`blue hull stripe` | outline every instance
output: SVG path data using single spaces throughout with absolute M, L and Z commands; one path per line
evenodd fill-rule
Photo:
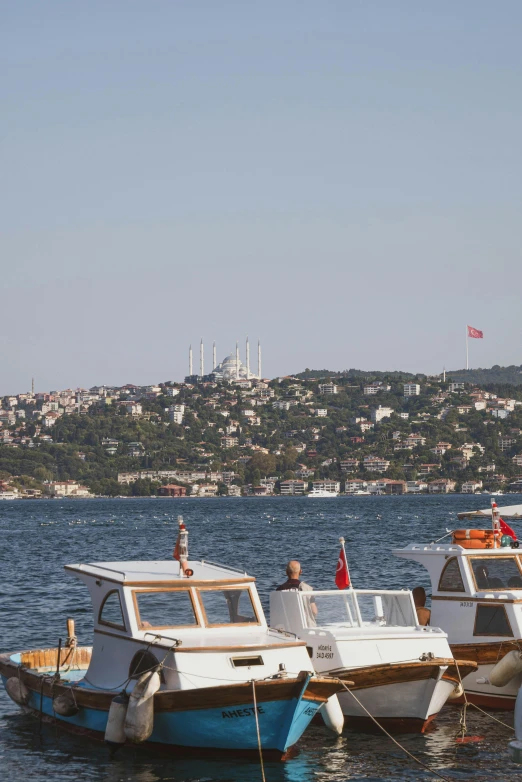
M 243 750 L 257 750 L 257 737 L 254 707 L 251 702 L 232 708 L 215 708 L 191 710 L 176 712 L 156 712 L 154 716 L 154 729 L 149 741 L 165 745 L 174 745 L 196 748 Z M 288 700 L 270 701 L 258 704 L 259 725 L 263 749 L 284 752 L 297 742 L 322 704 L 297 698 Z M 63 717 L 54 713 L 51 698 L 44 696 L 42 700 L 43 713 L 61 722 L 104 734 L 109 712 L 81 707 L 79 713 L 73 717 Z M 40 694 L 31 690 L 28 707 L 38 713 L 40 709 Z

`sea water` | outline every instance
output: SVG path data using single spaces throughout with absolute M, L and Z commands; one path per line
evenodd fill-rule
M 304 580 L 318 589 L 333 588 L 340 536 L 344 536 L 353 585 L 360 588 L 431 587 L 423 566 L 393 557 L 390 549 L 414 542 L 431 542 L 456 526 L 458 511 L 488 506 L 488 496 L 407 497 L 273 498 L 61 500 L 0 502 L 0 648 L 3 652 L 57 645 L 58 637 L 66 637 L 65 617 L 74 617 L 80 645 L 92 643 L 92 617 L 87 588 L 63 570 L 64 564 L 80 562 L 169 558 L 177 535 L 177 515 L 182 513 L 189 530 L 190 558 L 206 558 L 245 569 L 257 578 L 257 585 L 266 611 L 269 591 L 284 580 L 286 561 L 298 558 L 302 564 Z M 144 747 L 120 749 L 113 758 L 105 745 L 66 733 L 21 712 L 2 690 L 0 694 L 0 768 L 2 779 L 14 781 L 85 780 L 108 782 L 249 782 L 262 779 L 259 762 L 235 758 L 212 758 L 161 757 Z M 421 780 L 437 778 L 413 762 L 384 735 L 361 735 L 346 730 L 340 739 L 329 736 L 321 725 L 312 725 L 301 738 L 294 758 L 284 763 L 265 763 L 266 782 L 319 782 Z M 398 738 L 408 750 L 448 780 L 522 780 L 522 768 L 511 763 L 507 747 L 513 732 L 471 708 L 467 714 L 468 733 L 484 737 L 482 742 L 463 745 L 455 742 L 461 709 L 447 705 L 440 714 L 432 731 L 423 736 L 402 736 Z M 513 712 L 493 712 L 497 718 L 513 726 Z M 510 495 L 503 504 L 522 502 L 522 498 Z

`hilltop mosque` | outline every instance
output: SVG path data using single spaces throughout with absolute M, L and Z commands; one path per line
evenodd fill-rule
M 245 364 L 240 360 L 239 345 L 237 342 L 236 347 L 235 355 L 231 354 L 225 357 L 223 361 L 218 364 L 216 360 L 216 342 L 213 343 L 213 352 L 212 371 L 206 375 L 204 369 L 204 344 L 202 338 L 200 345 L 200 371 L 198 376 L 193 373 L 193 361 L 192 346 L 189 347 L 189 372 L 187 380 L 200 380 L 204 378 L 210 380 L 218 380 L 232 382 L 236 380 L 250 380 L 261 379 L 261 347 L 259 339 L 257 348 L 258 358 L 257 374 L 253 373 L 250 368 L 250 352 L 248 336 L 246 340 L 245 359 Z

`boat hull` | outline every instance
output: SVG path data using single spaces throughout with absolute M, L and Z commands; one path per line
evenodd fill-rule
M 154 697 L 154 729 L 146 744 L 193 750 L 227 750 L 237 752 L 258 751 L 257 723 L 259 728 L 262 751 L 269 757 L 283 757 L 290 747 L 297 742 L 313 717 L 330 696 L 340 689 L 339 683 L 332 679 L 312 676 L 309 672 L 303 672 L 295 678 L 260 681 L 255 683 L 257 721 L 253 697 L 254 693 L 251 682 L 188 690 L 159 690 Z M 53 682 L 53 678 L 48 671 L 44 673 L 25 669 L 5 655 L 0 657 L 0 671 L 4 685 L 11 676 L 18 676 L 29 692 L 23 708 L 46 719 L 51 719 L 71 731 L 103 739 L 111 701 L 119 693 L 96 690 L 83 686 L 81 682 L 74 686 L 62 681 Z M 61 716 L 54 712 L 53 697 L 72 692 L 79 709 L 78 713 L 70 717 Z
M 479 706 L 496 709 L 509 710 L 514 710 L 517 695 L 522 682 L 522 675 L 516 675 L 505 687 L 496 687 L 487 683 L 477 683 L 481 679 L 489 679 L 489 675 L 495 664 L 511 651 L 520 649 L 522 641 L 504 641 L 498 642 L 463 644 L 450 644 L 453 654 L 473 660 L 477 663 L 478 667 L 477 671 L 462 677 L 463 684 L 467 700 Z M 452 702 L 457 703 L 464 703 L 464 696 Z
M 388 730 L 395 733 L 423 733 L 435 718 L 459 683 L 457 671 L 452 659 L 441 659 L 422 662 L 414 662 L 382 665 L 336 671 L 341 680 L 345 678 L 354 681 L 349 693 L 345 691 L 339 694 L 339 700 L 345 719 L 345 725 L 356 730 L 377 732 L 379 729 L 368 713 Z M 465 674 L 471 669 L 476 670 L 474 664 L 460 661 L 460 666 Z

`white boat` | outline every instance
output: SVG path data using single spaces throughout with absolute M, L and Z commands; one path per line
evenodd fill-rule
M 336 497 L 338 497 L 338 492 L 333 491 L 329 491 L 322 489 L 312 489 L 307 495 L 307 497 L 312 498 Z
M 68 620 L 68 639 L 64 647 L 0 654 L 0 672 L 8 694 L 24 708 L 69 729 L 117 744 L 142 742 L 198 752 L 204 749 L 259 752 L 281 758 L 300 737 L 315 714 L 341 687 L 339 680 L 316 676 L 304 642 L 268 627 L 253 578 L 243 572 L 205 561 L 189 561 L 182 558 L 179 564 L 173 560 L 109 562 L 66 565 L 67 572 L 81 580 L 89 590 L 93 606 L 94 636 L 92 647 L 77 647 L 72 620 Z
M 445 633 L 437 627 L 419 626 L 411 592 L 406 590 L 363 590 L 350 588 L 343 590 L 302 591 L 296 590 L 275 591 L 270 594 L 270 623 L 274 628 L 292 632 L 305 642 L 316 672 L 351 680 L 350 692 L 342 691 L 337 695 L 347 725 L 364 730 L 375 727 L 368 712 L 389 730 L 396 732 L 423 732 L 449 698 L 458 692 L 459 674 Z M 458 660 L 461 675 L 465 675 L 476 669 L 476 663 Z M 352 691 L 362 706 L 351 696 Z
M 522 682 L 522 663 L 520 652 L 522 641 L 522 569 L 518 543 L 502 537 L 495 527 L 498 512 L 494 509 L 493 527 L 489 529 L 465 529 L 452 531 L 452 541 L 409 545 L 393 552 L 396 556 L 421 563 L 429 572 L 432 588 L 431 623 L 442 627 L 448 634 L 451 649 L 455 657 L 473 660 L 478 664 L 478 671 L 462 677 L 468 701 L 478 705 L 494 708 L 513 709 L 518 691 Z M 492 508 L 460 514 L 459 518 L 492 519 Z M 504 518 L 522 518 L 522 505 L 498 509 Z

